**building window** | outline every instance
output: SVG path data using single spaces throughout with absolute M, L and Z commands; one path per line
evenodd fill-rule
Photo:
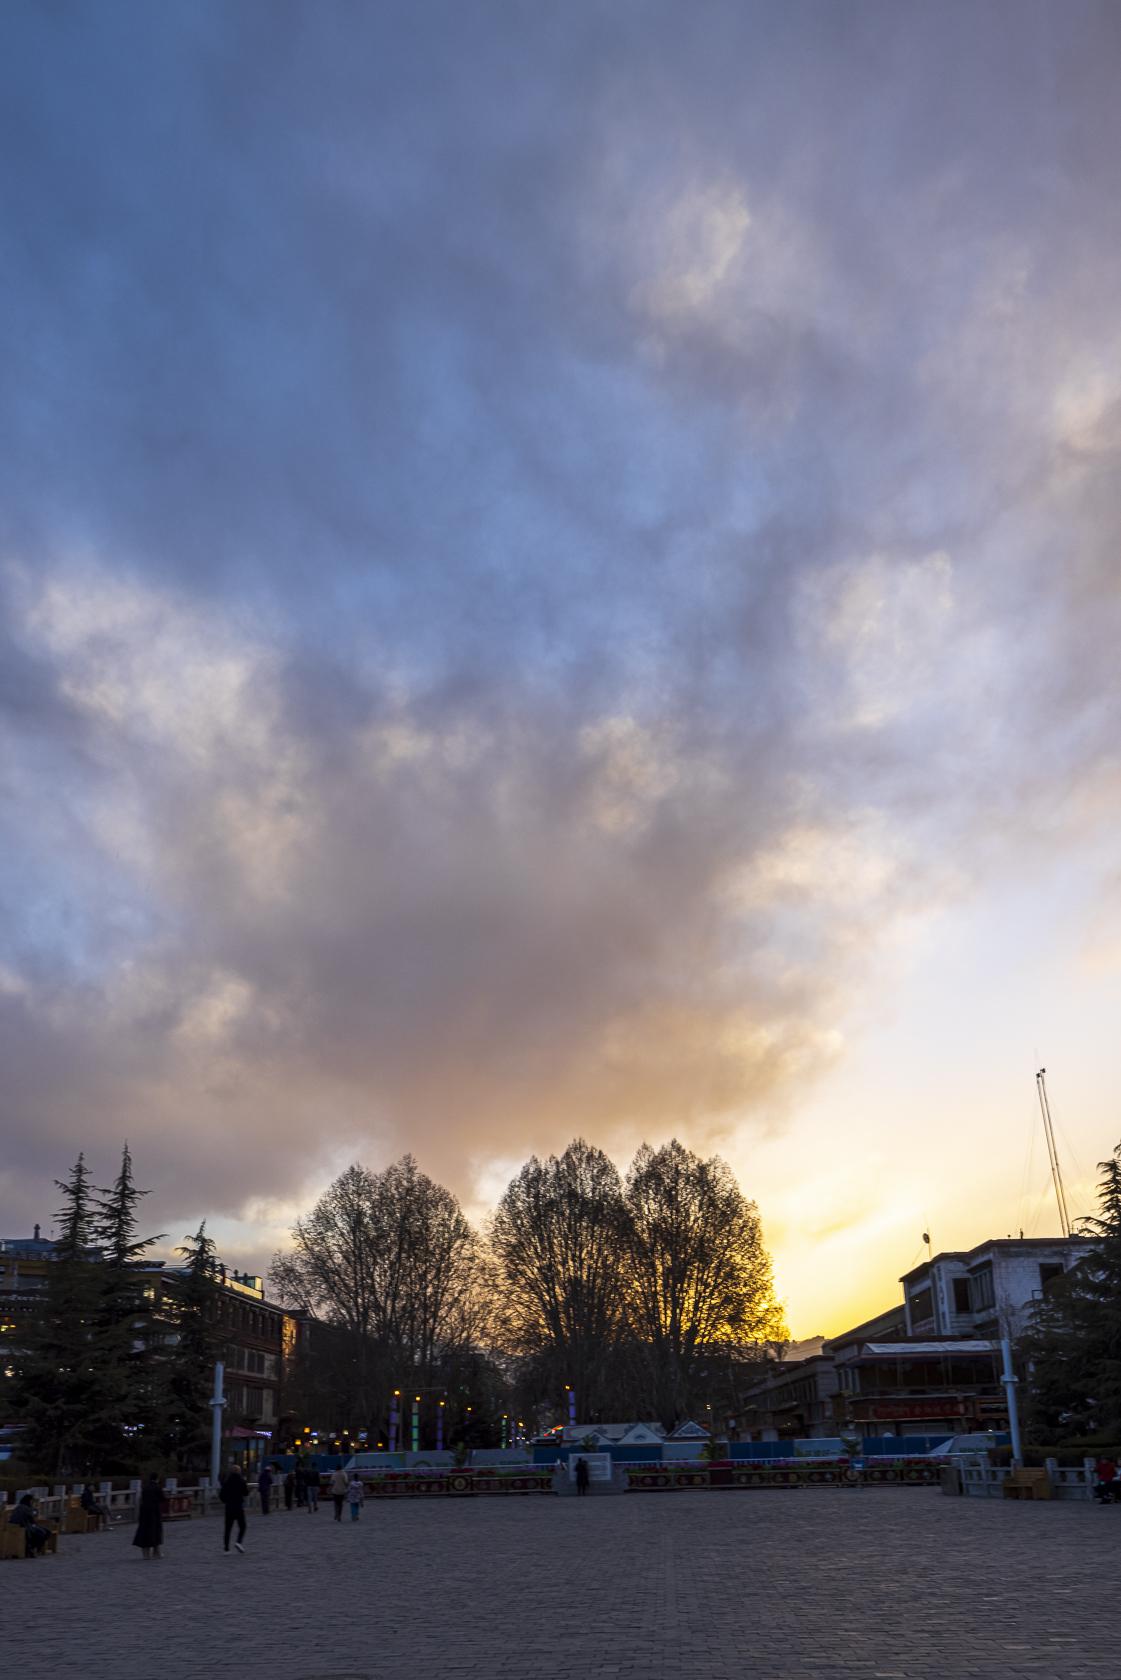
M 966 1314 L 971 1311 L 970 1287 L 968 1278 L 960 1277 L 953 1280 L 954 1309 L 956 1313 Z
M 992 1267 L 988 1266 L 974 1274 L 972 1281 L 973 1312 L 980 1312 L 994 1308 L 995 1298 Z
M 1064 1268 L 1061 1262 L 1049 1262 L 1039 1264 L 1040 1284 L 1041 1290 L 1046 1291 L 1049 1285 L 1055 1278 L 1063 1275 Z
M 911 1314 L 913 1323 L 920 1323 L 934 1319 L 932 1290 L 929 1286 L 920 1290 L 912 1297 L 910 1302 Z

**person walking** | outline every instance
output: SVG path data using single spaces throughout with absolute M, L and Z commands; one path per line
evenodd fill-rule
M 584 1496 L 588 1493 L 589 1481 L 589 1468 L 585 1458 L 579 1457 L 575 1466 L 575 1481 L 578 1496 Z
M 132 1544 L 141 1549 L 143 1559 L 160 1558 L 162 1554 L 163 1518 L 166 1503 L 160 1477 L 152 1471 L 141 1490 L 138 1505 L 138 1523 Z
M 306 1493 L 306 1499 L 307 1507 L 310 1512 L 316 1513 L 318 1509 L 320 1490 L 320 1479 L 318 1470 L 313 1468 L 307 1472 Z
M 236 1460 L 231 1459 L 226 1475 L 221 1484 L 219 1496 L 225 1507 L 224 1540 L 224 1550 L 228 1553 L 230 1549 L 230 1539 L 235 1523 L 238 1531 L 235 1547 L 240 1554 L 245 1552 L 244 1542 L 246 1531 L 245 1504 L 249 1494 L 249 1486 Z
M 342 1469 L 338 1468 L 333 1473 L 330 1480 L 329 1489 L 334 1505 L 334 1518 L 335 1522 L 341 1522 L 343 1506 L 347 1496 L 349 1484 L 348 1477 Z
M 283 1481 L 283 1491 L 285 1510 L 292 1511 L 295 1497 L 295 1476 L 292 1470 L 288 1470 L 285 1475 Z
M 297 1507 L 302 1507 L 306 1504 L 307 1492 L 307 1473 L 302 1463 L 298 1463 L 293 1474 L 294 1499 Z
M 351 1520 L 355 1522 L 359 1521 L 364 1495 L 364 1486 L 357 1474 L 353 1474 L 349 1482 L 347 1490 L 347 1497 L 350 1507 Z
M 271 1470 L 266 1462 L 262 1467 L 258 1479 L 258 1489 L 260 1498 L 261 1512 L 262 1516 L 270 1514 L 270 1506 L 271 1490 L 273 1479 Z

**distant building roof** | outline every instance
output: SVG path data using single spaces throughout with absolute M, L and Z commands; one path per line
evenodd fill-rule
M 878 1358 L 895 1360 L 908 1357 L 924 1357 L 946 1355 L 973 1355 L 995 1352 L 1000 1344 L 991 1340 L 961 1338 L 929 1341 L 908 1340 L 892 1342 L 864 1344 L 860 1352 L 860 1358 Z
M 707 1440 L 711 1437 L 708 1430 L 691 1419 L 677 1426 L 668 1437 L 669 1441 L 696 1440 Z
M 0 1253 L 6 1253 L 18 1257 L 34 1258 L 49 1257 L 56 1245 L 53 1240 L 36 1237 L 23 1238 L 0 1238 Z
M 659 1423 L 636 1422 L 584 1424 L 566 1425 L 560 1437 L 564 1443 L 579 1443 L 586 1439 L 593 1438 L 602 1442 L 619 1445 L 630 1444 L 652 1444 L 665 1438 L 665 1431 Z
M 1053 1249 L 1057 1247 L 1094 1248 L 1096 1239 L 1072 1235 L 1068 1237 L 1057 1235 L 1042 1237 L 987 1239 L 967 1251 L 942 1251 L 912 1268 L 899 1279 L 902 1284 L 922 1275 L 939 1262 L 959 1261 L 968 1265 L 987 1252 L 995 1249 L 1029 1251 L 1040 1249 Z

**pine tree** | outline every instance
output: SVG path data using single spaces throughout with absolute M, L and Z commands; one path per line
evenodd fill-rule
M 165 1363 L 163 1401 L 165 1440 L 180 1469 L 191 1469 L 206 1461 L 211 1431 L 211 1399 L 214 1363 L 219 1356 L 220 1340 L 217 1326 L 218 1268 L 216 1249 L 203 1221 L 195 1235 L 187 1237 L 177 1251 L 184 1259 L 184 1282 L 171 1311 L 170 1353 Z
M 111 1188 L 97 1193 L 91 1229 L 101 1253 L 101 1291 L 94 1342 L 104 1392 L 114 1400 L 93 1437 L 102 1457 L 128 1463 L 147 1456 L 158 1415 L 158 1365 L 162 1352 L 158 1316 L 153 1310 L 156 1291 L 142 1269 L 143 1255 L 159 1237 L 137 1237 L 137 1208 L 147 1192 L 136 1188 L 128 1142 L 123 1146 L 120 1170 Z
M 1081 1222 L 1081 1233 L 1094 1239 L 1094 1248 L 1061 1277 L 1054 1280 L 1038 1304 L 1022 1346 L 1030 1365 L 1029 1418 L 1034 1436 L 1041 1445 L 1094 1436 L 1107 1443 L 1121 1443 L 1121 1143 L 1108 1161 L 1099 1163 L 1099 1214 Z
M 95 1465 L 96 1441 L 116 1413 L 117 1400 L 97 1334 L 103 1270 L 93 1246 L 95 1199 L 83 1155 L 79 1155 L 67 1181 L 56 1181 L 64 1202 L 55 1219 L 59 1231 L 52 1263 L 48 1269 L 41 1313 L 21 1334 L 15 1358 L 14 1400 L 16 1415 L 27 1424 L 26 1454 L 32 1466 L 49 1475 L 69 1470 L 87 1472 Z

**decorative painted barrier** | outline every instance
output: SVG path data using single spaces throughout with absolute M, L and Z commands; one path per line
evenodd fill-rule
M 923 1459 L 899 1461 L 881 1466 L 852 1464 L 847 1458 L 832 1461 L 742 1464 L 730 1461 L 699 1465 L 632 1465 L 625 1467 L 631 1491 L 667 1491 L 685 1488 L 856 1487 L 867 1485 L 937 1485 L 939 1478 L 938 1462 Z
M 359 1472 L 368 1498 L 394 1498 L 468 1497 L 479 1495 L 508 1495 L 549 1494 L 553 1492 L 553 1473 L 530 1466 L 513 1470 L 486 1467 L 428 1471 Z

